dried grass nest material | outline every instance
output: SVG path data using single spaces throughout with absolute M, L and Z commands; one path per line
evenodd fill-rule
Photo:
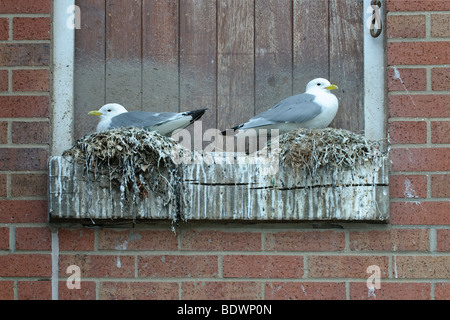
M 177 209 L 173 220 L 183 219 L 182 215 L 184 204 L 186 198 L 182 183 L 183 171 L 180 165 L 174 163 L 173 159 L 174 151 L 182 154 L 183 150 L 175 140 L 161 135 L 155 132 L 137 128 L 119 128 L 89 135 L 78 140 L 73 147 L 62 154 L 68 160 L 76 161 L 83 166 L 86 173 L 93 181 L 100 175 L 108 175 L 111 183 L 111 188 L 119 188 L 122 202 L 128 203 L 132 202 L 136 203 L 145 199 L 150 191 L 158 194 L 163 201 L 164 205 L 171 204 Z
M 378 162 L 386 157 L 386 152 L 382 152 L 382 145 L 381 141 L 377 141 L 367 140 L 364 136 L 342 129 L 325 128 L 327 129 L 301 129 L 289 132 L 280 136 L 279 144 L 280 148 L 280 156 L 283 164 L 297 168 L 307 168 L 313 174 L 319 167 L 330 166 L 337 168 L 354 168 L 362 164 Z

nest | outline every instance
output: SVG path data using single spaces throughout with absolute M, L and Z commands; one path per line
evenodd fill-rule
M 386 153 L 382 152 L 382 146 L 380 141 L 367 140 L 364 136 L 346 130 L 340 129 L 327 128 L 325 129 L 301 129 L 289 132 L 280 136 L 279 144 L 281 160 L 283 164 L 297 168 L 307 168 L 312 175 L 321 167 L 329 166 L 327 167 L 354 169 L 359 165 L 374 163 L 386 157 Z
M 122 203 L 137 203 L 148 197 L 150 191 L 159 195 L 165 205 L 172 204 L 176 210 L 172 220 L 176 221 L 183 219 L 182 215 L 185 198 L 182 181 L 183 171 L 179 164 L 174 163 L 174 152 L 182 153 L 183 151 L 175 140 L 161 135 L 156 132 L 135 128 L 120 128 L 92 134 L 79 139 L 72 148 L 63 153 L 63 157 L 69 160 L 75 160 L 83 166 L 86 174 L 94 180 L 101 175 L 109 176 L 110 186 L 120 190 Z

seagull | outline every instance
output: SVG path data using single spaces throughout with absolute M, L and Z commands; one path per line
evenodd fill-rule
M 233 132 L 238 130 L 237 136 L 250 129 L 255 129 L 255 133 L 261 129 L 278 129 L 280 134 L 301 128 L 321 129 L 327 127 L 335 117 L 338 109 L 338 100 L 335 95 L 330 92 L 330 90 L 338 89 L 338 86 L 332 84 L 327 80 L 322 78 L 318 78 L 311 81 L 307 84 L 305 93 L 289 97 L 283 100 L 268 110 L 252 117 L 249 121 L 236 126 L 232 128 Z M 226 135 L 230 129 L 221 132 Z
M 207 109 L 201 109 L 179 113 L 169 112 L 150 112 L 136 111 L 128 112 L 122 105 L 115 103 L 110 103 L 103 106 L 97 111 L 91 111 L 87 114 L 91 115 L 100 116 L 100 120 L 95 131 L 99 132 L 114 128 L 125 127 L 137 127 L 146 129 L 150 131 L 156 131 L 162 135 L 169 136 L 176 130 L 185 128 L 197 120 L 200 119 Z

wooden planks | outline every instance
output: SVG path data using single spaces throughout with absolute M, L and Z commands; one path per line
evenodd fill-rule
M 76 140 L 88 133 L 95 131 L 98 119 L 87 114 L 90 111 L 100 108 L 105 102 L 105 4 L 104 0 L 77 0 L 76 5 L 80 7 L 80 12 L 82 13 L 81 28 L 76 30 L 75 39 L 76 43 L 74 77 L 74 116 L 75 120 L 74 129 L 74 136 Z
M 142 81 L 141 65 L 142 61 L 142 43 L 141 38 L 142 34 L 141 15 L 141 0 L 106 0 L 106 103 L 113 102 L 122 104 L 129 110 L 142 110 L 142 104 L 141 92 Z
M 362 135 L 364 129 L 363 80 L 363 31 L 364 25 L 360 14 L 363 12 L 363 2 L 351 0 L 330 0 L 330 55 L 329 59 L 330 67 L 330 80 L 339 85 L 339 90 L 336 94 L 339 98 L 340 105 L 338 114 L 329 127 L 343 128 L 350 130 Z
M 76 32 L 76 56 L 75 97 L 76 139 L 95 130 L 97 119 L 85 114 L 107 102 L 123 103 L 129 110 L 182 111 L 208 107 L 203 119 L 202 133 L 211 128 L 225 129 L 243 122 L 255 114 L 266 110 L 282 99 L 291 95 L 304 92 L 306 85 L 312 78 L 327 77 L 341 89 L 334 92 L 340 100 L 340 108 L 336 120 L 330 125 L 360 133 L 364 128 L 363 96 L 363 9 L 361 1 L 345 0 L 76 0 L 82 12 L 82 28 Z
M 143 86 L 142 91 L 142 103 L 144 111 L 164 111 L 179 112 L 179 77 L 178 73 L 179 63 L 179 0 L 143 0 L 142 24 L 142 44 L 143 48 L 142 75 Z

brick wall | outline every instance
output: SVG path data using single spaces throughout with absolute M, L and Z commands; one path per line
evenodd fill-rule
M 387 225 L 348 224 L 341 226 L 288 223 L 277 224 L 201 223 L 187 223 L 174 234 L 167 223 L 137 226 L 133 228 L 90 228 L 50 225 L 47 220 L 46 187 L 46 168 L 49 151 L 49 129 L 50 22 L 51 0 L 0 0 L 0 299 L 50 299 L 52 295 L 52 234 L 57 236 L 59 262 L 59 299 L 281 299 L 449 299 L 450 295 L 450 137 L 450 27 L 450 1 L 430 0 L 410 1 L 392 0 L 388 1 L 388 86 L 389 132 L 392 145 L 391 206 L 391 223 Z M 67 288 L 65 281 L 69 275 L 65 272 L 70 265 L 80 266 L 82 281 L 80 290 Z M 379 266 L 381 273 L 381 289 L 371 292 L 366 285 L 366 279 L 371 275 L 365 271 L 371 265 Z

